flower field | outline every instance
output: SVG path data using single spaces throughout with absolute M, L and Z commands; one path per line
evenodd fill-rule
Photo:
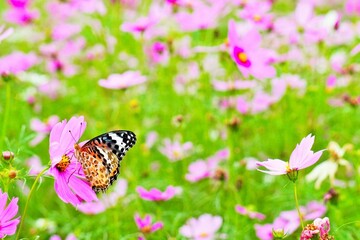
M 359 185 L 360 181 L 360 2 L 356 0 L 302 0 L 296 1 L 274 0 L 109 0 L 7 0 L 0 2 L 0 131 L 0 239 L 169 239 L 209 240 L 214 239 L 322 239 L 360 239 Z

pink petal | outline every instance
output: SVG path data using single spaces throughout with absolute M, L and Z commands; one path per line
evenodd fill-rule
M 78 205 L 80 202 L 80 201 L 76 196 L 70 189 L 67 185 L 67 183 L 69 176 L 70 175 L 60 174 L 55 178 L 54 188 L 60 199 L 66 203 L 70 203 L 74 206 Z
M 94 201 L 98 200 L 97 197 L 95 193 L 92 189 L 88 182 L 85 181 L 76 177 L 71 177 L 70 181 L 69 181 L 68 185 L 76 195 L 82 199 L 87 202 Z
M 12 220 L 1 224 L 0 235 L 1 236 L 3 234 L 7 235 L 11 235 L 15 234 L 17 227 L 20 221 L 18 217 L 17 219 Z
M 286 174 L 287 172 L 287 166 L 288 166 L 287 162 L 277 159 L 269 159 L 269 160 L 262 162 L 257 162 L 258 167 L 259 166 L 262 166 L 266 168 L 271 171 L 266 171 L 258 169 L 259 171 L 273 175 L 279 175 Z
M 154 232 L 158 230 L 163 228 L 164 224 L 161 222 L 157 222 L 153 224 L 151 228 L 151 232 Z
M 15 216 L 17 214 L 18 210 L 18 206 L 17 201 L 18 203 L 18 198 L 13 198 L 5 210 L 0 214 L 0 218 L 2 222 L 5 222 L 9 220 Z

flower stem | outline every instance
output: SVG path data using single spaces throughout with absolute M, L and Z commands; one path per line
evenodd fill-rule
M 20 224 L 16 237 L 16 240 L 18 240 L 19 239 L 22 228 L 26 214 L 27 210 L 30 200 L 31 197 L 33 192 L 34 192 L 35 187 L 40 178 L 49 168 L 50 167 L 47 167 L 41 171 L 37 176 L 32 186 L 27 199 L 23 212 L 21 217 Z
M 294 196 L 295 200 L 296 208 L 298 212 L 299 217 L 302 228 L 303 229 L 304 229 L 304 225 L 301 212 L 299 206 L 297 194 L 297 189 L 295 181 L 294 184 Z
M 1 152 L 3 147 L 4 146 L 6 134 L 6 129 L 9 116 L 10 106 L 11 88 L 11 83 L 8 82 L 4 85 L 6 85 L 6 96 L 4 109 L 4 113 L 1 132 L 0 147 Z

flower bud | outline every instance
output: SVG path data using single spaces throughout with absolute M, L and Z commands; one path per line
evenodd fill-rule
M 10 151 L 4 151 L 3 153 L 2 151 L 2 156 L 4 160 L 8 161 L 13 159 L 14 157 L 14 153 Z
M 273 239 L 276 240 L 284 239 L 286 236 L 286 234 L 283 229 L 272 229 Z
M 15 179 L 17 175 L 17 171 L 15 170 L 10 170 L 8 174 L 8 177 L 11 179 Z

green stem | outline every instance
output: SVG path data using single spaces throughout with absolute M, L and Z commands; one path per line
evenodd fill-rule
M 2 151 L 3 146 L 5 141 L 6 133 L 6 129 L 9 115 L 10 107 L 10 106 L 11 88 L 10 83 L 6 83 L 6 97 L 5 101 L 4 114 L 3 118 L 1 135 L 0 144 L 0 150 Z
M 21 217 L 20 225 L 16 236 L 16 240 L 18 240 L 19 239 L 22 228 L 26 214 L 27 210 L 30 200 L 31 197 L 33 192 L 34 192 L 35 187 L 40 178 L 49 168 L 48 166 L 47 168 L 43 169 L 37 176 L 32 186 L 27 199 L 23 213 Z
M 294 194 L 296 206 L 296 208 L 298 212 L 299 218 L 301 223 L 302 229 L 304 229 L 304 225 L 301 212 L 299 206 L 297 194 L 297 190 L 296 183 L 294 183 Z

